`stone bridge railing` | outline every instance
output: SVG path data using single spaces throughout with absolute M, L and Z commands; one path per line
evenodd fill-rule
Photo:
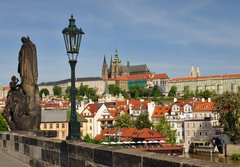
M 155 153 L 140 151 L 129 149 L 123 149 L 118 147 L 97 145 L 74 141 L 64 141 L 53 139 L 41 137 L 34 136 L 21 133 L 5 132 L 0 132 L 0 151 L 1 151 L 34 167 L 54 167 L 58 166 L 65 167 L 104 167 L 108 166 L 117 167 L 153 167 L 157 166 L 162 167 L 203 167 L 207 166 L 220 167 L 226 167 L 232 165 L 229 165 L 201 160 L 190 159 L 173 156 L 163 155 Z

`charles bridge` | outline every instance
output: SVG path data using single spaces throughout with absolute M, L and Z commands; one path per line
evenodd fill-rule
M 3 153 L 21 161 L 26 164 L 33 167 L 55 167 L 59 166 L 64 167 L 105 167 L 109 166 L 116 167 L 151 167 L 155 166 L 164 167 L 222 167 L 234 166 L 230 165 L 202 160 L 184 158 L 173 156 L 163 155 L 156 153 L 147 152 L 130 149 L 123 149 L 119 147 L 113 146 L 105 146 L 93 144 L 71 140 L 64 141 L 51 138 L 37 136 L 32 134 L 29 132 L 24 133 L 22 132 L 0 132 L 0 151 Z

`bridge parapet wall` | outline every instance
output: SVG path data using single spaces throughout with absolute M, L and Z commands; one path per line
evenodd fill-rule
M 226 167 L 232 165 L 229 165 L 200 160 L 181 158 L 180 157 L 163 155 L 155 153 L 141 151 L 130 149 L 122 149 L 121 147 L 113 146 L 105 146 L 75 141 L 64 141 L 48 138 L 43 137 L 39 137 L 27 134 L 22 133 L 6 132 L 0 132 L 0 150 L 8 155 L 16 158 L 31 166 L 36 167 L 55 167 L 59 166 L 64 167 L 105 167 L 109 166 L 116 167 L 152 167 L 156 166 L 163 167 L 203 167 L 207 166 L 220 167 Z

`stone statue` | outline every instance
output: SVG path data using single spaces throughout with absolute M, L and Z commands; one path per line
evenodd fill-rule
M 40 126 L 41 113 L 40 102 L 39 90 L 37 84 L 38 75 L 37 64 L 37 60 L 36 47 L 28 37 L 22 37 L 21 40 L 23 44 L 19 52 L 19 58 L 18 71 L 20 75 L 22 83 L 18 84 L 19 80 L 16 76 L 12 76 L 11 81 L 9 84 L 10 88 L 7 98 L 7 102 L 4 110 L 3 115 L 7 122 L 11 130 L 16 131 L 28 131 L 39 130 Z
M 31 110 L 35 110 L 36 104 L 36 103 L 40 104 L 40 98 L 38 89 L 37 84 L 38 75 L 37 62 L 37 57 L 36 48 L 35 46 L 29 38 L 30 37 L 22 37 L 21 40 L 23 44 L 19 53 L 19 59 L 18 57 L 19 62 L 18 67 L 18 73 L 20 74 L 21 80 L 21 86 L 28 97 L 29 103 L 29 109 Z

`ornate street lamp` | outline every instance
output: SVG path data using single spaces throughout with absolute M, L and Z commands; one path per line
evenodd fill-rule
M 80 139 L 80 124 L 77 120 L 76 110 L 76 106 L 75 87 L 75 68 L 77 61 L 77 57 L 79 52 L 81 40 L 82 36 L 84 33 L 81 28 L 77 28 L 75 24 L 75 20 L 73 17 L 73 15 L 72 14 L 70 20 L 69 18 L 69 23 L 68 27 L 64 28 L 62 32 L 63 34 L 64 39 L 68 57 L 69 58 L 69 62 L 71 69 L 71 112 L 69 126 L 68 135 L 67 140 L 78 139 Z

